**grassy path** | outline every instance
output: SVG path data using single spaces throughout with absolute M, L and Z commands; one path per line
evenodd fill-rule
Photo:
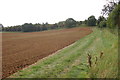
M 39 61 L 34 65 L 30 66 L 30 67 L 20 71 L 15 74 L 9 77 L 22 78 L 86 78 L 93 77 L 91 78 L 106 77 L 116 77 L 117 75 L 117 46 L 118 44 L 117 39 L 118 39 L 117 37 L 106 30 L 93 29 L 93 33 L 79 40 L 72 45 L 68 47 L 63 49 L 55 54 L 52 55 L 44 59 Z M 88 53 L 92 55 L 92 66 L 93 67 L 89 68 L 89 65 L 87 61 L 88 59 L 87 55 Z M 101 51 L 104 53 L 102 59 L 99 58 Z M 95 58 L 98 57 L 97 64 L 93 64 L 95 63 Z M 114 76 L 113 74 L 114 72 Z

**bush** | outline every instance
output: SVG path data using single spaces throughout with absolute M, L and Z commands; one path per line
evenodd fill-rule
M 99 25 L 100 28 L 106 27 L 106 21 L 101 21 Z

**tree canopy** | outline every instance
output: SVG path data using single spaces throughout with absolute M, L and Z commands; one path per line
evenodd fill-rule
M 106 5 L 105 3 L 103 10 L 102 8 L 102 14 L 105 15 L 109 16 L 109 15 L 113 10 L 114 8 L 115 10 L 116 5 L 120 4 L 120 0 L 106 0 L 108 1 Z
M 68 18 L 65 22 L 65 26 L 68 28 L 75 27 L 77 22 L 72 18 Z
M 107 21 L 106 20 L 107 27 L 112 28 L 120 27 L 120 23 L 119 25 L 120 21 L 120 0 L 108 0 L 108 2 L 105 6 L 104 4 L 104 9 L 103 7 L 102 12 L 103 16 L 106 15 L 108 16 Z
M 95 15 L 94 17 L 93 15 L 89 17 L 87 21 L 87 25 L 90 26 L 95 26 L 96 24 L 96 20 Z
M 111 28 L 119 27 L 120 30 L 120 4 L 118 4 L 118 6 L 117 4 L 111 13 L 110 13 L 107 21 L 107 25 L 110 29 Z
M 41 31 L 52 29 L 63 28 L 70 28 L 78 26 L 82 24 L 82 22 L 80 21 L 76 21 L 72 18 L 68 18 L 67 20 L 58 22 L 59 23 L 52 24 L 46 23 L 48 22 L 40 24 L 40 23 L 33 24 L 31 23 L 25 23 L 22 25 L 12 26 L 4 27 L 4 31 L 13 31 L 11 32 L 16 31 L 28 32 Z

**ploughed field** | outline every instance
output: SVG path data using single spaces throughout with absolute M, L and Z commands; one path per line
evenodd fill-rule
M 77 27 L 77 28 L 66 29 L 58 30 L 53 30 L 40 32 L 36 32 L 20 33 L 2 33 L 2 77 L 4 78 L 11 75 L 12 74 L 25 67 L 34 63 L 40 59 L 41 59 L 53 53 L 62 48 L 71 44 L 77 40 L 78 40 L 83 37 L 91 33 L 92 31 L 92 29 L 88 27 L 84 27 L 84 28 Z

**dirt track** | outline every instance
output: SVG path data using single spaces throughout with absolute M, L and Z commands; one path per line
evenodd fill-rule
M 25 67 L 34 63 L 40 59 L 47 56 L 64 47 L 68 45 L 85 36 L 91 33 L 92 32 L 91 28 L 70 28 L 72 29 L 56 30 L 46 31 L 40 32 L 22 33 L 3 33 L 3 35 L 2 40 L 3 38 L 2 45 L 2 52 L 3 50 L 2 57 L 2 62 L 3 60 L 2 69 L 3 73 L 2 77 L 4 78 L 8 76 Z

